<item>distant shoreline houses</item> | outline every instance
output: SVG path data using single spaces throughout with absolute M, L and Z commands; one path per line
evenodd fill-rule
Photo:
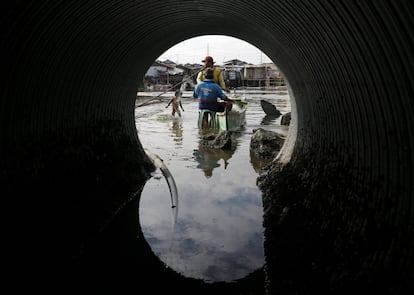
M 232 88 L 251 87 L 267 89 L 285 85 L 285 80 L 282 73 L 274 63 L 264 63 L 255 65 L 244 62 L 237 59 L 233 59 L 223 63 L 223 65 L 216 65 L 222 70 L 224 79 L 228 87 Z M 204 67 L 200 64 L 177 64 L 169 60 L 162 61 L 156 60 L 150 67 L 145 74 L 140 88 L 141 91 L 163 91 L 170 89 L 179 88 L 183 79 L 192 79 L 190 85 L 196 84 L 196 79 L 197 73 Z M 173 86 L 178 85 L 177 88 Z

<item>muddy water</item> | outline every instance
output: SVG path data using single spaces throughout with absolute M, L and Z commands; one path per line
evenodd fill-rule
M 256 161 L 251 157 L 249 147 L 253 129 L 260 127 L 287 135 L 287 128 L 280 125 L 280 118 L 267 118 L 260 105 L 260 99 L 264 99 L 274 104 L 283 114 L 290 111 L 289 95 L 285 92 L 240 90 L 235 93 L 244 96 L 249 103 L 246 115 L 246 125 L 235 133 L 235 148 L 230 151 L 208 149 L 199 145 L 199 139 L 202 134 L 197 127 L 197 102 L 191 98 L 191 92 L 184 92 L 182 100 L 184 110 L 181 117 L 171 117 L 171 108 L 165 108 L 173 92 L 162 94 L 163 102 L 137 107 L 135 112 L 138 135 L 144 147 L 161 158 L 173 176 L 178 192 L 178 206 L 173 208 L 168 185 L 160 170 L 155 171 L 143 190 L 139 206 L 139 222 L 147 241 L 156 255 L 169 267 L 187 277 L 196 278 L 209 282 L 237 280 L 262 267 L 264 262 L 261 193 L 256 184 L 259 168 L 266 163 Z M 138 96 L 137 104 L 147 101 L 148 97 Z M 157 92 L 150 95 L 156 96 Z

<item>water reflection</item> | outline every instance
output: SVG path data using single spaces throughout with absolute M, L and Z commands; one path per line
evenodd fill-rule
M 220 167 L 220 164 L 217 162 L 221 159 L 223 159 L 224 169 L 226 169 L 228 164 L 227 160 L 231 157 L 224 153 L 222 154 L 226 157 L 219 156 L 214 149 L 204 147 L 200 146 L 198 150 L 194 150 L 193 156 L 198 163 L 198 164 L 199 165 L 195 166 L 203 171 L 206 178 L 210 178 L 212 176 L 214 167 L 215 168 Z
M 261 125 L 269 125 L 275 122 L 280 116 L 276 115 L 265 115 L 262 120 L 261 123 Z
M 143 192 L 144 196 L 147 190 L 152 192 L 152 197 L 141 199 L 140 206 L 146 210 L 140 210 L 140 219 L 144 234 L 154 252 L 168 266 L 188 277 L 199 278 L 207 282 L 224 281 L 233 281 L 241 278 L 263 266 L 263 240 L 261 219 L 257 217 L 262 215 L 261 200 L 253 184 L 245 183 L 235 186 L 233 181 L 220 181 L 213 177 L 209 180 L 189 183 L 185 186 L 179 185 L 180 205 L 178 218 L 174 226 L 171 217 L 172 212 L 168 200 L 168 189 L 163 179 L 155 176 L 146 185 Z M 232 192 L 236 187 L 236 193 Z
M 206 146 L 205 140 L 203 139 L 200 140 L 198 150 L 194 150 L 193 154 L 194 158 L 198 163 L 196 167 L 200 169 L 204 172 L 205 177 L 208 178 L 212 177 L 214 168 L 217 168 L 221 166 L 226 170 L 229 164 L 229 160 L 235 152 L 236 148 L 235 137 L 231 135 L 231 143 L 232 141 L 231 147 L 226 149 L 210 147 L 211 146 Z M 219 163 L 223 160 L 221 164 Z
M 183 140 L 182 119 L 174 117 L 172 119 L 172 123 L 170 129 L 171 130 L 173 135 L 173 139 L 176 145 L 181 145 Z

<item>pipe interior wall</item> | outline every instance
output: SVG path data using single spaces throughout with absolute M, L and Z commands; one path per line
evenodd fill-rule
M 136 198 L 153 168 L 143 152 L 135 127 L 134 108 L 137 88 L 142 76 L 155 59 L 170 47 L 188 38 L 208 34 L 221 34 L 240 38 L 259 48 L 277 64 L 288 80 L 292 99 L 292 119 L 287 143 L 278 156 L 280 160 L 259 182 L 263 191 L 265 222 L 266 279 L 268 292 L 307 294 L 319 291 L 334 294 L 356 290 L 358 283 L 367 293 L 396 294 L 413 288 L 414 162 L 412 152 L 414 148 L 414 25 L 413 21 L 414 7 L 411 1 L 301 1 L 297 0 L 257 1 L 237 0 L 224 2 L 211 0 L 119 1 L 106 0 L 73 2 L 44 0 L 40 3 L 33 1 L 19 1 L 3 4 L 1 27 L 2 68 L 0 122 L 2 196 L 12 203 L 13 236 L 18 236 L 30 222 L 40 231 L 29 236 L 40 240 L 39 247 L 45 261 L 54 255 L 67 262 L 82 255 L 82 246 L 94 233 L 98 232 L 132 199 Z M 50 242 L 52 233 L 56 234 L 54 250 L 41 244 Z M 21 239 L 16 249 L 27 252 Z

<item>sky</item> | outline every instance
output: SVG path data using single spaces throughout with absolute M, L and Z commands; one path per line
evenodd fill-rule
M 203 64 L 201 62 L 207 54 L 211 56 L 217 64 L 223 64 L 223 62 L 234 59 L 238 59 L 245 62 L 254 64 L 267 63 L 272 62 L 266 55 L 257 48 L 249 43 L 233 37 L 218 35 L 205 35 L 193 38 L 192 38 L 176 44 L 161 55 L 157 60 L 163 61 L 168 59 L 178 64 L 195 63 Z

